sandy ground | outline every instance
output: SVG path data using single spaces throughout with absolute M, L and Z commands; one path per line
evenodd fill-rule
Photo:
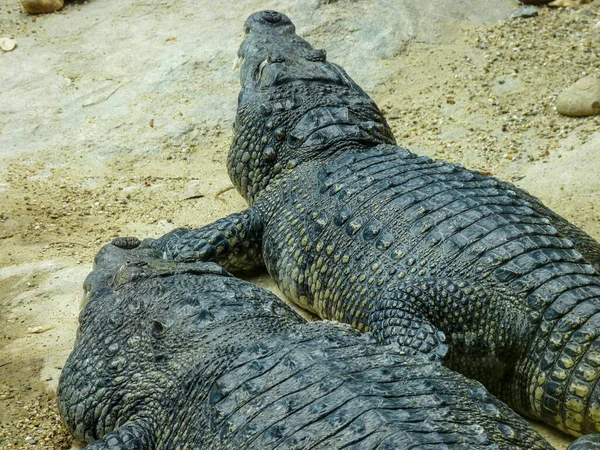
M 71 442 L 57 417 L 53 392 L 76 333 L 80 287 L 100 246 L 118 235 L 158 236 L 177 226 L 200 226 L 245 206 L 226 176 L 225 163 L 236 102 L 236 76 L 228 71 L 241 35 L 241 23 L 248 13 L 268 6 L 286 10 L 284 2 L 256 2 L 252 5 L 230 5 L 223 25 L 214 20 L 199 32 L 216 50 L 175 64 L 184 74 L 169 77 L 150 65 L 154 54 L 167 53 L 176 59 L 179 45 L 193 47 L 195 41 L 184 42 L 177 29 L 167 32 L 158 27 L 140 31 L 151 44 L 137 51 L 147 54 L 146 69 L 137 79 L 114 73 L 87 72 L 88 68 L 65 64 L 64 69 L 38 73 L 48 79 L 48 87 L 34 80 L 37 68 L 32 65 L 22 77 L 32 77 L 31 99 L 17 89 L 13 76 L 2 72 L 14 60 L 0 53 L 0 332 L 0 448 L 70 448 Z M 327 22 L 302 26 L 297 7 L 289 7 L 302 35 L 317 45 L 326 47 L 332 60 L 340 62 L 372 95 L 385 112 L 400 144 L 422 153 L 457 162 L 513 182 L 526 189 L 594 236 L 600 239 L 600 123 L 598 117 L 576 119 L 559 116 L 553 107 L 557 94 L 585 74 L 600 72 L 599 1 L 583 7 L 553 10 L 540 7 L 538 17 L 507 20 L 498 24 L 462 24 L 447 37 L 411 38 L 390 54 L 377 55 L 377 79 L 369 78 L 370 62 L 345 50 L 361 40 L 352 32 L 340 33 L 344 23 L 336 20 L 373 2 L 309 2 L 316 13 L 333 17 Z M 100 51 L 109 59 L 115 49 L 98 40 L 81 46 L 60 34 L 61 27 L 86 28 L 84 21 L 96 17 L 96 27 L 111 25 L 110 33 L 126 33 L 100 19 L 101 0 L 70 3 L 57 15 L 34 17 L 24 14 L 15 0 L 0 0 L 0 35 L 14 35 L 20 43 L 14 51 L 36 55 L 36 43 L 46 52 L 70 53 Z M 160 3 L 164 17 L 185 17 L 183 27 L 192 25 L 196 11 L 188 2 Z M 130 100 L 124 85 L 136 85 L 136 121 L 129 121 L 119 107 Z M 123 19 L 157 13 L 147 3 L 135 2 L 121 10 Z M 564 448 L 571 438 L 537 426 L 559 448 Z M 17 94 L 32 106 L 23 120 L 16 109 Z M 39 106 L 37 99 L 56 92 L 56 107 Z M 252 280 L 272 288 L 267 273 Z M 206 6 L 202 17 L 215 15 L 214 6 Z M 62 121 L 72 121 L 67 130 L 61 128 Z M 71 146 L 58 138 L 66 133 Z M 74 113 L 68 101 L 79 102 Z M 219 29 L 232 39 L 219 38 Z M 190 90 L 172 90 L 183 84 Z M 118 3 L 106 0 L 107 9 Z

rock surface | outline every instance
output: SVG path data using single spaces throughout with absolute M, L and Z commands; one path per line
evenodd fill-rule
M 222 95 L 236 96 L 237 84 L 231 66 L 240 40 L 243 20 L 254 11 L 267 8 L 281 8 L 299 23 L 301 34 L 328 49 L 329 57 L 341 63 L 369 90 L 393 75 L 392 60 L 398 57 L 414 42 L 441 43 L 456 40 L 463 27 L 473 24 L 493 23 L 508 17 L 515 7 L 512 0 L 496 1 L 494 8 L 479 8 L 479 0 L 464 0 L 458 3 L 452 0 L 348 2 L 319 6 L 318 2 L 226 2 L 221 10 L 208 3 L 179 2 L 176 8 L 165 3 L 120 2 L 116 0 L 103 0 L 101 9 L 94 2 L 67 10 L 67 16 L 59 18 L 44 17 L 44 28 L 35 35 L 21 41 L 22 51 L 13 53 L 0 74 L 0 82 L 6 83 L 0 95 L 0 104 L 11 105 L 11 126 L 7 127 L 0 118 L 0 156 L 67 145 L 75 149 L 93 148 L 97 156 L 119 153 L 155 154 L 160 152 L 157 140 L 192 137 L 199 122 L 233 121 L 235 102 L 224 103 Z M 200 68 L 208 69 L 212 75 L 207 79 L 197 79 Z M 154 114 L 155 128 L 146 126 Z M 342 13 L 332 14 L 333 8 L 343 8 Z M 114 11 L 114 16 L 107 17 L 107 10 Z M 394 21 L 388 16 L 393 9 Z M 102 124 L 94 122 L 101 116 Z
M 0 447 L 29 448 L 26 437 L 37 439 L 39 448 L 61 448 L 67 440 L 55 415 L 48 411 L 48 391 L 54 388 L 61 365 L 70 351 L 76 330 L 80 287 L 100 246 L 118 235 L 159 236 L 177 226 L 200 226 L 244 207 L 242 198 L 230 186 L 225 164 L 238 93 L 237 74 L 230 69 L 242 36 L 242 23 L 251 12 L 266 8 L 279 9 L 292 17 L 305 39 L 327 50 L 330 60 L 338 62 L 381 104 L 400 144 L 427 154 L 457 162 L 520 184 L 599 239 L 600 225 L 597 151 L 600 125 L 595 118 L 574 121 L 553 111 L 557 94 L 581 72 L 599 72 L 600 43 L 592 31 L 599 12 L 598 1 L 576 10 L 540 8 L 538 18 L 502 22 L 520 6 L 516 0 L 497 0 L 490 9 L 483 0 L 327 1 L 189 1 L 103 0 L 67 2 L 61 13 L 31 17 L 22 11 L 19 0 L 0 1 L 0 36 L 13 36 L 19 44 L 12 52 L 0 53 L 0 371 Z M 550 437 L 560 449 L 568 441 L 556 433 Z M 49 331 L 29 335 L 37 326 Z M 262 275 L 262 285 L 268 285 L 268 275 Z
M 568 116 L 579 117 L 595 115 L 600 113 L 600 79 L 595 76 L 587 76 L 579 80 L 560 94 L 557 100 L 557 111 L 561 114 Z

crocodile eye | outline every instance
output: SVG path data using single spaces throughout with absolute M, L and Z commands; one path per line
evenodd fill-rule
M 153 320 L 151 330 L 152 335 L 157 337 L 163 335 L 166 330 L 166 328 L 164 324 L 157 320 Z

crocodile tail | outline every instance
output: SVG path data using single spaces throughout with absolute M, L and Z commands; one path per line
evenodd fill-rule
M 570 291 L 567 295 L 557 299 L 544 313 L 540 325 L 538 336 L 527 359 L 527 397 L 524 402 L 528 406 L 521 412 L 542 420 L 574 436 L 585 434 L 600 433 L 600 351 L 600 285 L 591 285 L 586 288 Z

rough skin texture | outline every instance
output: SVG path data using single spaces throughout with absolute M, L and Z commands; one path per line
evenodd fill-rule
M 251 206 L 244 211 L 197 230 L 177 229 L 154 243 L 169 258 L 213 260 L 231 271 L 251 270 L 264 264 L 285 294 L 294 302 L 324 318 L 346 322 L 360 330 L 372 332 L 382 343 L 397 342 L 406 352 L 427 352 L 432 359 L 444 358 L 445 365 L 479 381 L 516 410 L 574 435 L 600 432 L 600 244 L 543 205 L 538 199 L 510 184 L 456 165 L 421 157 L 395 145 L 391 131 L 377 106 L 340 67 L 326 61 L 324 50 L 316 50 L 295 34 L 294 24 L 285 16 L 273 11 L 253 14 L 246 22 L 247 37 L 240 47 L 242 86 L 228 166 L 232 181 Z
M 88 450 L 146 449 L 332 449 L 336 448 L 377 449 L 548 449 L 552 448 L 519 417 L 477 383 L 419 355 L 401 355 L 397 348 L 388 348 L 344 325 L 327 322 L 307 323 L 271 293 L 229 275 L 213 263 L 164 262 L 159 253 L 145 244 L 130 251 L 108 244 L 96 257 L 96 267 L 86 280 L 87 303 L 80 315 L 80 325 L 75 347 L 62 372 L 58 391 L 59 411 L 75 437 L 89 443 Z

